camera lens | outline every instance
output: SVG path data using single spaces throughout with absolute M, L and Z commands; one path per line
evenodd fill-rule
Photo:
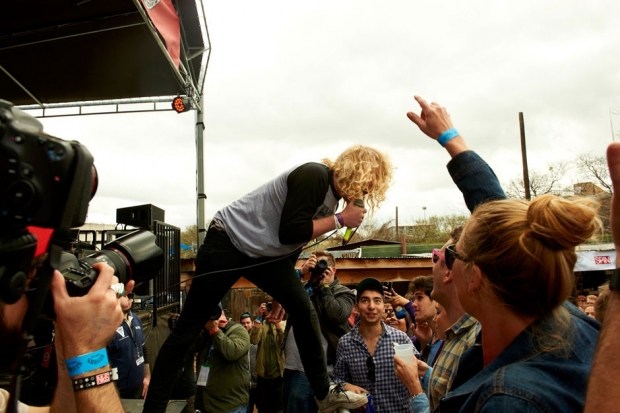
M 324 271 L 328 269 L 329 267 L 327 260 L 323 259 L 320 259 L 317 263 L 315 267 L 310 269 L 311 274 L 315 276 L 317 276 L 321 275 Z

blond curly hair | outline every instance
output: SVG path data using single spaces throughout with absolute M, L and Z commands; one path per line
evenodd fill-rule
M 350 147 L 340 154 L 335 161 L 323 158 L 322 162 L 332 170 L 341 196 L 348 202 L 352 202 L 357 199 L 364 199 L 368 208 L 372 212 L 386 199 L 385 195 L 392 180 L 393 167 L 387 155 L 373 148 L 361 145 L 356 145 Z

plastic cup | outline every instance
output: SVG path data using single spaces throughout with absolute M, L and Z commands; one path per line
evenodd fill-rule
M 402 360 L 409 364 L 413 363 L 414 355 L 413 348 L 413 344 L 402 344 L 394 347 L 395 355 L 397 356 Z

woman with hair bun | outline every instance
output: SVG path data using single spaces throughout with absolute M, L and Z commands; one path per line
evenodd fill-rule
M 566 302 L 573 287 L 573 270 L 576 260 L 575 247 L 601 232 L 597 202 L 590 198 L 564 199 L 551 195 L 543 195 L 530 202 L 506 198 L 493 171 L 477 154 L 469 149 L 464 140 L 454 128 L 445 108 L 415 96 L 423 111 L 419 116 L 411 112 L 407 115 L 424 133 L 444 146 L 452 157 L 448 169 L 473 213 L 464 228 L 458 243 L 447 247 L 445 256 L 462 307 L 482 325 L 475 345 L 462 354 L 452 387 L 439 403 L 440 412 L 577 412 L 583 409 L 587 380 L 590 370 L 600 325 Z M 396 370 L 409 384 L 414 412 L 424 411 L 425 402 L 414 365 L 396 364 Z

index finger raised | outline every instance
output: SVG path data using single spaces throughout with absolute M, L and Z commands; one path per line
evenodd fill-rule
M 419 104 L 422 109 L 429 109 L 430 107 L 426 100 L 421 97 L 422 96 L 415 95 L 414 98 Z

